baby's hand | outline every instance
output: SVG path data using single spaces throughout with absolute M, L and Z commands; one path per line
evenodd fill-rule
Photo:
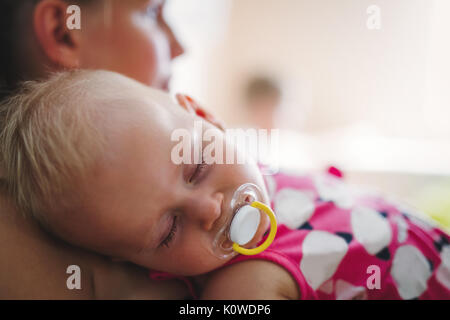
M 204 119 L 214 125 L 220 129 L 224 131 L 225 127 L 223 123 L 219 120 L 215 118 L 212 114 L 208 112 L 203 108 L 193 99 L 190 96 L 182 94 L 177 94 L 176 97 L 179 104 L 189 112 L 203 118 Z
M 300 292 L 294 279 L 287 271 L 277 264 L 268 261 L 255 259 L 236 263 L 212 272 L 202 291 L 201 299 L 206 300 L 282 300 L 286 299 L 293 300 L 298 300 L 300 296 Z

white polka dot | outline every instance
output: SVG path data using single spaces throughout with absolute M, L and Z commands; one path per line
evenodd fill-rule
M 275 197 L 274 206 L 275 213 L 280 224 L 284 224 L 291 229 L 295 229 L 306 223 L 315 211 L 315 205 L 311 196 L 295 189 L 286 188 L 278 192 Z
M 390 244 L 392 237 L 392 231 L 387 219 L 383 218 L 378 212 L 370 208 L 364 207 L 357 207 L 351 211 L 351 222 L 353 233 L 358 242 L 360 242 L 369 254 L 374 255 Z
M 427 281 L 431 275 L 431 271 L 427 260 L 420 251 L 420 250 L 413 246 L 409 245 L 405 245 L 398 248 L 395 254 L 392 265 L 391 274 L 397 285 L 399 295 L 404 299 L 411 299 L 419 297 L 427 288 Z
M 345 209 L 351 208 L 354 204 L 354 198 L 351 191 L 341 180 L 327 175 L 327 176 L 320 175 L 313 178 L 318 193 L 321 199 L 325 201 L 333 201 L 336 206 Z
M 350 283 L 340 279 L 336 281 L 336 289 L 335 287 L 336 300 L 353 300 L 351 299 L 360 300 L 366 300 L 367 298 L 367 293 L 365 288 L 361 286 L 355 286 Z
M 438 268 L 436 272 L 436 279 L 449 290 L 450 290 L 450 247 L 449 245 L 442 247 L 441 256 L 441 263 Z
M 394 218 L 395 221 L 397 225 L 397 233 L 398 231 L 397 239 L 399 243 L 404 243 L 402 242 L 406 241 L 408 232 L 408 225 L 404 218 L 400 215 L 396 215 Z
M 321 286 L 325 281 L 332 277 L 348 250 L 348 246 L 345 240 L 338 236 L 324 231 L 311 231 L 305 238 L 302 244 L 303 257 L 300 263 L 300 268 L 310 286 L 315 290 Z

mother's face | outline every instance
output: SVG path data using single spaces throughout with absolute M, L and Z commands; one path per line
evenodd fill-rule
M 178 56 L 183 53 L 183 49 L 164 19 L 163 12 L 165 0 L 106 0 L 102 5 L 96 8 L 94 13 L 87 12 L 83 17 L 84 28 L 80 33 L 79 67 L 87 69 L 103 69 L 118 72 L 153 87 L 167 90 L 171 74 L 171 61 Z

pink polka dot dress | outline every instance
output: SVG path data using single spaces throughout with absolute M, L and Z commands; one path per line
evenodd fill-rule
M 418 217 L 418 214 L 400 204 L 376 194 L 354 189 L 344 183 L 337 173 L 312 176 L 297 176 L 281 173 L 264 177 L 271 197 L 271 205 L 277 217 L 279 226 L 275 240 L 267 250 L 256 256 L 238 256 L 227 263 L 231 264 L 250 259 L 263 259 L 277 263 L 288 271 L 296 281 L 300 291 L 301 299 L 450 299 L 450 236 L 433 224 Z

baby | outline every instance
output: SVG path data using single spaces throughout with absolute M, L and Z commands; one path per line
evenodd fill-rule
M 57 74 L 45 81 L 26 83 L 22 91 L 0 106 L 0 141 L 1 185 L 22 211 L 37 219 L 45 229 L 67 242 L 113 258 L 129 261 L 152 270 L 178 276 L 189 276 L 205 299 L 450 299 L 450 253 L 449 236 L 441 230 L 419 219 L 379 196 L 362 194 L 349 189 L 337 177 L 328 174 L 316 176 L 294 176 L 281 173 L 263 178 L 257 165 L 248 161 L 243 164 L 174 163 L 171 159 L 174 143 L 171 138 L 174 130 L 184 128 L 196 136 L 203 136 L 195 124 L 200 118 L 177 105 L 164 93 L 151 89 L 121 75 L 104 71 L 77 71 Z M 258 192 L 257 200 L 273 207 L 279 223 L 276 239 L 266 251 L 253 256 L 215 254 L 215 240 L 236 210 L 232 200 L 244 185 L 252 185 Z M 254 236 L 244 247 L 251 248 L 264 242 L 270 221 L 263 214 Z M 233 147 L 221 129 L 206 120 L 200 130 L 212 130 L 223 145 Z

